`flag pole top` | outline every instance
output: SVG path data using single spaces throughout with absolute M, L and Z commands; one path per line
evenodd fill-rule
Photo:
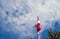
M 40 19 L 38 15 L 37 18 L 37 23 L 40 23 Z

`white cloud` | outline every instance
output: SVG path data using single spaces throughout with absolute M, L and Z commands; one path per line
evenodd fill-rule
M 6 1 L 8 0 L 5 1 L 1 1 L 1 5 L 2 7 L 0 11 L 1 12 L 0 15 L 4 17 L 1 18 L 5 18 L 6 15 L 8 17 L 7 21 L 10 23 L 14 23 L 14 25 L 12 25 L 14 33 L 16 30 L 23 32 L 23 35 L 24 34 L 26 35 L 26 32 L 25 34 L 24 31 L 26 31 L 30 36 L 30 33 L 33 28 L 31 27 L 35 27 L 34 26 L 36 23 L 37 22 L 36 19 L 37 16 L 40 16 L 40 20 L 42 29 L 41 32 L 43 32 L 43 30 L 47 27 L 48 28 L 52 27 L 51 24 L 52 26 L 52 21 L 54 21 L 58 19 L 59 17 L 60 19 L 60 12 L 59 14 L 60 10 L 60 5 L 57 1 L 56 3 L 56 0 L 45 0 L 47 1 L 41 0 L 14 0 L 8 1 L 10 0 Z M 18 17 L 14 17 L 12 14 L 14 13 L 15 15 L 15 10 L 17 10 L 16 14 L 17 13 L 16 15 L 19 15 Z M 9 15 L 8 16 L 4 13 L 7 11 L 9 12 Z M 21 13 L 25 14 L 24 15 L 20 15 L 20 14 Z M 49 23 L 47 23 L 48 20 Z M 50 24 L 49 25 L 49 26 L 46 25 Z M 18 9 L 16 8 L 19 7 Z M 10 30 L 9 27 L 8 29 Z M 43 3 L 45 4 L 42 4 Z M 27 10 L 27 11 L 26 12 L 26 10 Z M 21 26 L 21 24 L 22 24 L 22 25 Z M 24 25 L 23 26 L 23 24 L 24 24 Z M 2 27 L 3 27 L 3 26 L 2 25 Z M 28 30 L 29 30 L 29 31 L 28 32 Z M 32 34 L 32 33 L 31 32 L 31 34 Z

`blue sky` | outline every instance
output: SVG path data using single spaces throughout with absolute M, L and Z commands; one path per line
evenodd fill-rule
M 41 17 L 40 18 L 41 27 L 40 36 L 41 39 L 47 39 L 45 38 L 49 35 L 48 34 L 47 30 L 50 29 L 55 30 L 59 32 L 60 32 L 60 0 L 0 0 L 0 39 L 29 39 L 31 36 L 33 39 L 37 39 L 37 32 L 35 27 L 33 26 L 35 26 L 37 22 L 36 18 L 37 20 L 37 16 Z

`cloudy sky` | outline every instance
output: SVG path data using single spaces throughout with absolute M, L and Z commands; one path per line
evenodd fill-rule
M 41 28 L 40 34 L 40 38 L 43 39 L 43 38 L 46 39 L 46 38 L 48 34 L 47 30 L 50 29 L 58 31 L 60 31 L 60 0 L 0 0 L 0 39 L 30 39 L 31 36 L 33 39 L 37 39 L 37 35 L 36 28 L 33 26 L 35 26 L 37 22 L 36 18 L 37 20 L 37 16 L 41 17 L 40 18 Z

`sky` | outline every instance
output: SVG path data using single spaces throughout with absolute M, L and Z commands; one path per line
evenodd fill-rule
M 46 39 L 47 35 L 48 37 L 48 31 L 47 33 L 48 29 L 50 29 L 55 30 L 60 32 L 60 0 L 0 0 L 0 39 L 30 39 L 31 36 L 33 39 L 37 39 L 37 32 L 35 27 L 33 26 L 35 26 L 37 22 L 36 18 L 37 20 L 37 16 L 41 17 L 40 18 L 41 29 L 40 34 L 40 38 L 42 39 Z

